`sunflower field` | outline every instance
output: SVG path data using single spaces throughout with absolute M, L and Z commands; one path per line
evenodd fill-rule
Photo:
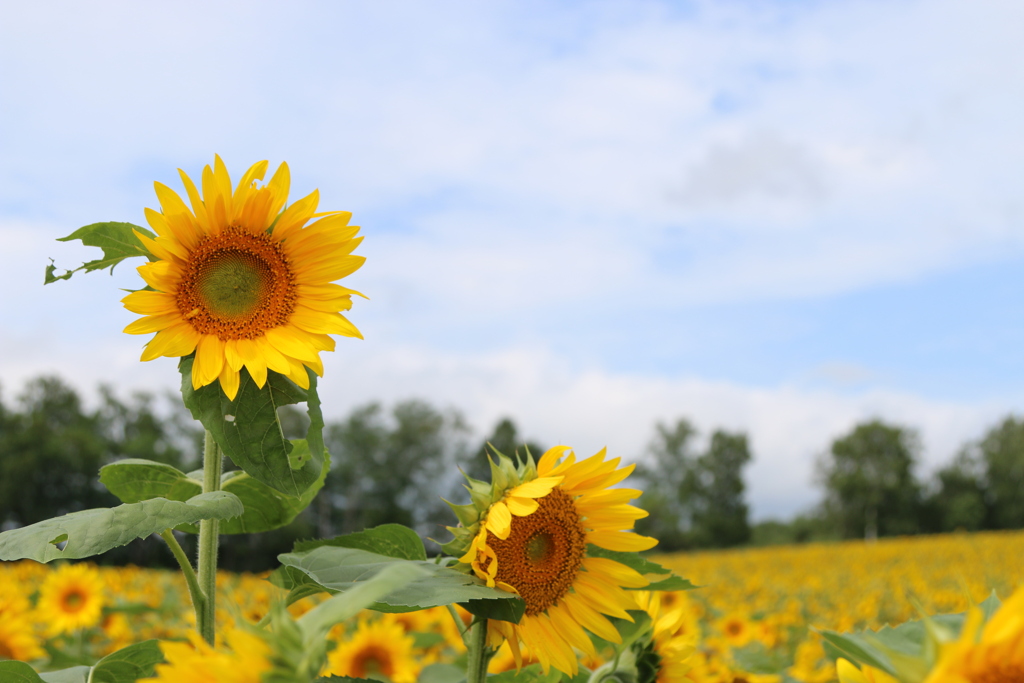
M 467 476 L 463 500 L 450 502 L 450 536 L 432 557 L 414 529 L 391 523 L 331 538 L 301 540 L 264 576 L 219 571 L 221 537 L 278 530 L 311 505 L 331 467 L 317 387 L 325 372 L 320 353 L 335 351 L 337 337 L 362 338 L 345 314 L 362 294 L 337 283 L 363 266 L 358 228 L 347 211 L 321 209 L 318 191 L 289 204 L 290 170 L 283 162 L 264 185 L 268 162 L 253 164 L 235 184 L 220 157 L 194 180 L 181 170 L 183 194 L 156 182 L 159 210 L 145 209 L 150 228 L 117 222 L 88 224 L 64 238 L 103 250 L 102 257 L 62 273 L 47 265 L 47 284 L 137 258 L 141 285 L 121 300 L 138 317 L 124 332 L 148 337 L 140 360 L 176 358 L 183 404 L 204 431 L 202 470 L 186 473 L 166 463 L 129 457 L 101 467 L 99 481 L 122 505 L 84 510 L 0 532 L 0 683 L 133 683 L 137 681 L 258 683 L 381 680 L 397 683 L 558 683 L 779 682 L 1018 683 L 1024 679 L 1024 591 L 1016 590 L 1024 535 L 992 534 L 666 556 L 652 555 L 658 540 L 635 532 L 643 491 L 623 485 L 636 468 L 604 450 L 579 456 L 568 446 L 506 454 L 490 449 L 487 480 Z M 181 572 L 99 568 L 83 561 L 150 535 L 162 538 Z M 286 438 L 278 408 L 303 404 L 309 421 L 303 438 Z M 196 536 L 195 559 L 183 551 L 182 536 Z

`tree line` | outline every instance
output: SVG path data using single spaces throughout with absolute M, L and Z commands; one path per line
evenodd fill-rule
M 688 419 L 658 424 L 644 454 L 621 454 L 639 465 L 625 485 L 644 490 L 642 505 L 651 514 L 636 523 L 639 532 L 658 537 L 664 551 L 948 531 L 1024 528 L 1024 420 L 1010 416 L 962 447 L 953 460 L 927 480 L 919 477 L 921 445 L 915 430 L 877 420 L 865 421 L 834 440 L 817 461 L 815 480 L 824 495 L 817 507 L 788 521 L 750 522 L 744 471 L 753 458 L 746 433 L 715 429 L 704 441 Z M 543 453 L 545 445 L 525 441 L 511 418 L 502 418 L 487 436 L 478 439 L 457 409 L 441 409 L 421 400 L 406 400 L 386 409 L 377 402 L 358 406 L 342 419 L 328 422 L 323 435 L 333 462 L 324 486 L 313 505 L 288 526 L 268 533 L 224 537 L 222 550 L 225 569 L 268 567 L 299 538 L 326 537 L 391 522 L 412 526 L 427 539 L 446 540 L 452 519 L 441 497 L 461 503 L 465 498 L 460 470 L 477 479 L 489 480 L 488 448 L 505 453 Z M 78 393 L 57 377 L 42 377 L 29 382 L 13 402 L 0 399 L 0 529 L 13 528 L 77 510 L 118 505 L 95 476 L 100 466 L 126 457 L 153 459 L 187 471 L 200 468 L 202 432 L 177 398 L 137 393 L 123 400 L 108 387 L 101 387 L 95 407 L 86 407 Z M 158 538 L 110 551 L 102 562 L 171 566 L 173 560 Z M 295 439 L 305 433 L 305 414 L 291 406 L 280 409 L 285 435 Z

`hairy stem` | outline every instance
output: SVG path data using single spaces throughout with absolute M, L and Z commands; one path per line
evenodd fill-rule
M 469 632 L 467 663 L 467 683 L 485 683 L 487 676 L 487 668 L 491 655 L 486 643 L 487 639 L 487 619 L 476 618 L 470 627 Z
M 198 583 L 204 599 L 200 618 L 197 624 L 201 636 L 213 646 L 215 639 L 216 572 L 219 535 L 219 520 L 213 519 L 200 520 L 198 551 Z M 205 436 L 203 464 L 204 468 L 203 493 L 220 490 L 222 462 L 222 455 L 219 447 L 216 443 L 211 432 L 207 429 Z

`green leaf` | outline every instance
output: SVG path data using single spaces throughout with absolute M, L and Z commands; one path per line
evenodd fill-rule
M 494 600 L 519 600 L 512 594 L 488 587 L 479 579 L 432 562 L 407 560 L 389 557 L 355 548 L 325 546 L 301 553 L 281 554 L 278 559 L 285 566 L 299 571 L 325 590 L 332 593 L 343 593 L 352 589 L 387 566 L 396 563 L 407 564 L 422 568 L 423 574 L 411 583 L 380 598 L 370 609 L 385 612 L 404 612 L 477 599 Z M 290 576 L 286 571 L 279 576 Z
M 587 549 L 587 556 L 598 557 L 614 560 L 633 569 L 648 579 L 650 584 L 635 590 L 658 591 L 668 591 L 689 590 L 699 588 L 688 580 L 676 575 L 669 569 L 634 552 L 613 551 L 590 544 Z
M 417 683 L 459 683 L 466 679 L 466 675 L 465 670 L 452 664 L 444 663 L 436 663 L 428 665 L 422 669 L 418 678 Z
M 789 668 L 793 663 L 787 655 L 780 650 L 768 650 L 761 642 L 753 642 L 743 647 L 732 650 L 732 656 L 738 668 L 747 673 L 762 675 L 774 675 L 781 674 L 784 670 Z
M 557 683 L 562 678 L 563 674 L 553 667 L 545 674 L 540 664 L 532 664 L 524 667 L 518 672 L 514 669 L 497 674 L 487 676 L 487 683 Z
M 357 584 L 318 605 L 300 618 L 298 623 L 303 633 L 307 646 L 323 641 L 327 634 L 334 625 L 350 619 L 363 609 L 371 608 L 381 600 L 405 589 L 427 575 L 424 566 L 428 564 L 405 561 L 395 561 L 387 564 L 379 565 L 373 576 L 360 578 Z
M 505 600 L 485 600 L 475 599 L 460 603 L 466 610 L 478 617 L 518 623 L 525 612 L 525 601 L 517 597 Z
M 24 662 L 13 660 L 7 661 L 0 661 L 0 683 L 43 683 L 43 679 L 37 674 L 33 668 Z
M 155 676 L 155 665 L 163 662 L 164 658 L 157 640 L 148 640 L 131 645 L 106 656 L 96 664 L 89 679 L 89 683 L 134 683 L 140 679 Z
M 40 678 L 47 683 L 87 683 L 89 674 L 93 667 L 83 665 L 57 671 L 49 672 L 40 674 Z M 1 675 L 0 680 L 3 680 Z
M 241 516 L 222 522 L 219 531 L 222 535 L 263 532 L 287 525 L 308 506 L 322 487 L 329 468 L 330 455 L 325 453 L 325 464 L 317 481 L 300 496 L 289 496 L 258 481 L 240 470 L 223 474 L 221 488 L 237 496 L 243 502 L 244 512 Z M 126 459 L 104 466 L 100 471 L 100 481 L 121 500 L 127 503 L 159 497 L 175 500 L 186 500 L 202 491 L 200 481 L 169 465 L 141 459 Z M 191 533 L 198 533 L 198 526 L 184 525 L 175 528 Z M 306 449 L 305 441 L 293 441 L 296 449 Z
M 298 553 L 326 546 L 352 548 L 364 550 L 389 557 L 424 561 L 428 558 L 422 541 L 416 532 L 409 528 L 399 524 L 385 524 L 362 531 L 343 535 L 328 539 L 320 539 L 296 542 L 292 551 Z
M 73 273 L 83 270 L 87 272 L 109 268 L 112 272 L 114 267 L 126 258 L 143 256 L 153 259 L 152 255 L 132 231 L 136 230 L 152 238 L 156 237 L 150 230 L 129 223 L 115 222 L 104 222 L 87 225 L 67 236 L 57 240 L 64 242 L 79 239 L 86 246 L 100 247 L 103 251 L 103 257 L 86 263 L 73 270 L 67 270 L 61 275 L 55 275 L 56 267 L 52 264 L 46 267 L 44 284 L 70 279 Z
M 217 381 L 194 391 L 191 380 L 193 356 L 183 357 L 178 367 L 182 376 L 182 393 L 184 401 L 194 418 L 213 434 L 216 441 L 227 456 L 253 478 L 287 495 L 298 497 L 320 480 L 324 465 L 323 420 L 316 388 L 316 374 L 307 369 L 311 387 L 306 391 L 281 374 L 271 371 L 263 388 L 258 387 L 244 367 L 241 372 L 239 389 L 234 401 L 228 399 Z M 285 439 L 277 411 L 280 406 L 305 402 L 311 422 L 306 439 L 308 449 L 295 446 Z
M 198 495 L 184 502 L 157 498 L 110 508 L 84 510 L 16 529 L 0 533 L 0 560 L 32 559 L 43 563 L 58 559 L 77 559 L 95 555 L 168 528 L 205 519 L 228 519 L 242 514 L 244 509 L 238 497 L 224 490 Z M 61 550 L 57 545 L 65 541 L 67 545 Z

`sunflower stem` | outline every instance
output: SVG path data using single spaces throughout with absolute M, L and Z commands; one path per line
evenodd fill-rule
M 198 551 L 198 583 L 203 597 L 202 610 L 197 613 L 197 627 L 202 637 L 212 646 L 215 641 L 215 618 L 217 557 L 219 536 L 219 520 L 213 519 L 200 520 Z M 222 462 L 222 454 L 210 431 L 206 430 L 205 434 L 203 464 L 204 468 L 203 493 L 220 490 Z
M 467 683 L 485 683 L 487 675 L 487 667 L 491 657 L 487 643 L 487 619 L 476 618 L 470 627 L 467 658 Z
M 197 625 L 200 621 L 200 617 L 205 599 L 202 592 L 194 569 L 186 554 L 177 540 L 173 535 L 173 531 L 169 528 L 161 532 L 160 536 L 164 539 L 178 563 L 182 571 L 186 581 L 196 616 Z

